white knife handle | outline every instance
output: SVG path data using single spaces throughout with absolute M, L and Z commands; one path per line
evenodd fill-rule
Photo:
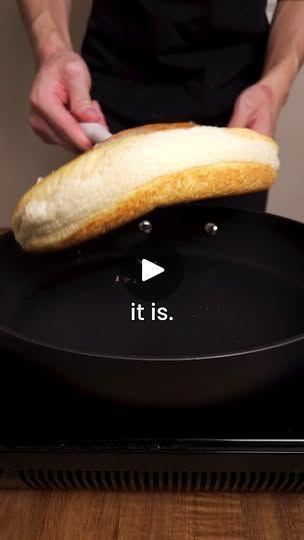
M 113 135 L 109 132 L 107 128 L 97 123 L 80 123 L 80 125 L 83 129 L 88 138 L 92 141 L 93 144 L 100 143 L 106 140 L 112 136 Z

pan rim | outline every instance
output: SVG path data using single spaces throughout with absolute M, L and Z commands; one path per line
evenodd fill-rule
M 215 354 L 207 354 L 200 356 L 166 356 L 168 357 L 161 356 L 157 357 L 141 356 L 118 354 L 103 354 L 86 351 L 82 351 L 68 347 L 58 347 L 39 340 L 28 338 L 19 333 L 0 325 L 0 333 L 6 337 L 15 339 L 19 341 L 23 341 L 25 344 L 52 351 L 71 355 L 97 359 L 122 361 L 143 362 L 169 362 L 176 363 L 196 361 L 204 361 L 226 359 L 254 355 L 271 351 L 282 349 L 286 347 L 300 343 L 304 340 L 304 332 L 295 336 L 272 344 L 254 348 Z M 1 340 L 0 342 L 0 351 L 1 349 Z
M 57 347 L 46 342 L 27 337 L 22 334 L 17 332 L 6 326 L 0 324 L 0 333 L 6 337 L 22 341 L 27 344 L 47 350 L 51 350 L 58 353 L 62 353 L 89 358 L 114 360 L 119 361 L 148 362 L 170 362 L 174 363 L 213 360 L 233 358 L 252 355 L 282 349 L 286 347 L 300 343 L 304 340 L 304 328 L 303 332 L 292 337 L 261 346 L 249 349 L 245 349 L 216 354 L 212 353 L 199 356 L 168 356 L 150 357 L 147 355 L 141 356 L 118 354 L 103 354 L 86 351 L 82 351 L 68 347 Z M 243 208 L 234 208 L 215 206 L 206 206 L 206 210 L 216 210 L 231 211 L 242 214 L 262 216 L 275 221 L 279 221 L 302 227 L 304 230 L 304 222 L 295 219 L 270 212 L 266 212 L 247 210 Z M 0 240 L 6 237 L 13 235 L 13 231 L 10 229 L 0 235 Z M 1 350 L 1 340 L 0 342 L 0 352 Z

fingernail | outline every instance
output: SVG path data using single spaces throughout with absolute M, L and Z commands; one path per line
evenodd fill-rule
M 95 108 L 88 106 L 89 107 L 84 107 L 86 108 L 82 109 L 82 111 L 93 114 L 96 114 L 96 112 Z

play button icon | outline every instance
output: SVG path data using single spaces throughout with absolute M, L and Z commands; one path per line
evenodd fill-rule
M 117 261 L 118 265 L 116 274 L 114 277 L 117 287 L 122 286 L 128 290 L 133 300 L 147 301 L 154 302 L 170 296 L 175 292 L 182 280 L 184 275 L 183 262 L 173 246 L 154 235 L 154 236 L 144 239 L 137 243 L 132 243 L 120 256 Z
M 149 280 L 163 273 L 165 270 L 164 268 L 152 262 L 147 259 L 142 259 L 142 281 L 144 282 Z

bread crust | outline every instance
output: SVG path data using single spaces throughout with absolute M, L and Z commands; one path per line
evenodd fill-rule
M 121 199 L 117 205 L 105 213 L 100 213 L 78 223 L 70 233 L 64 229 L 43 238 L 31 238 L 24 248 L 29 251 L 50 251 L 63 249 L 75 245 L 119 227 L 130 221 L 140 217 L 156 208 L 173 204 L 223 196 L 229 196 L 265 190 L 271 187 L 276 178 L 276 170 L 269 165 L 251 162 L 235 162 L 197 167 L 161 176 L 148 182 Z
M 82 160 L 91 154 L 98 153 L 102 147 L 103 152 L 109 147 L 111 147 L 111 151 L 115 151 L 115 147 L 120 145 L 123 139 L 124 144 L 132 145 L 135 139 L 143 135 L 155 132 L 167 130 L 192 128 L 195 124 L 190 122 L 186 122 L 184 123 L 160 124 L 155 124 L 140 126 L 136 128 L 132 128 L 119 132 L 101 143 L 95 145 L 94 147 L 83 154 L 81 154 L 62 166 L 59 170 L 64 171 L 65 181 L 74 168 L 81 164 Z M 49 185 L 46 194 L 51 193 L 51 184 L 58 182 L 56 171 L 42 178 L 38 184 L 34 184 L 20 199 L 15 209 L 12 220 L 14 230 L 16 225 L 17 227 L 19 219 L 23 212 L 25 207 L 32 198 L 34 193 L 37 194 L 37 191 L 44 191 L 45 185 Z
M 33 227 L 28 236 L 22 233 L 24 212 L 28 203 L 34 200 L 39 201 L 50 200 L 58 182 L 72 182 L 75 172 L 83 169 L 83 181 L 89 181 L 90 175 L 94 175 L 99 163 L 113 158 L 122 146 L 126 151 L 146 134 L 168 130 L 193 128 L 196 124 L 189 122 L 184 123 L 146 125 L 120 132 L 89 151 L 63 166 L 60 170 L 45 177 L 40 183 L 33 186 L 20 200 L 15 210 L 12 223 L 15 237 L 26 251 L 50 251 L 63 249 L 107 232 L 143 215 L 158 207 L 185 202 L 217 197 L 242 194 L 270 189 L 276 178 L 277 170 L 270 165 L 251 161 L 220 162 L 210 165 L 202 165 L 151 178 L 138 187 L 130 190 L 127 194 L 123 195 L 117 203 L 109 208 L 70 223 L 50 232 L 46 230 L 41 232 Z M 251 130 L 239 128 L 220 128 L 241 137 L 252 139 L 264 139 L 267 144 L 272 143 L 276 152 L 278 147 L 275 141 Z

